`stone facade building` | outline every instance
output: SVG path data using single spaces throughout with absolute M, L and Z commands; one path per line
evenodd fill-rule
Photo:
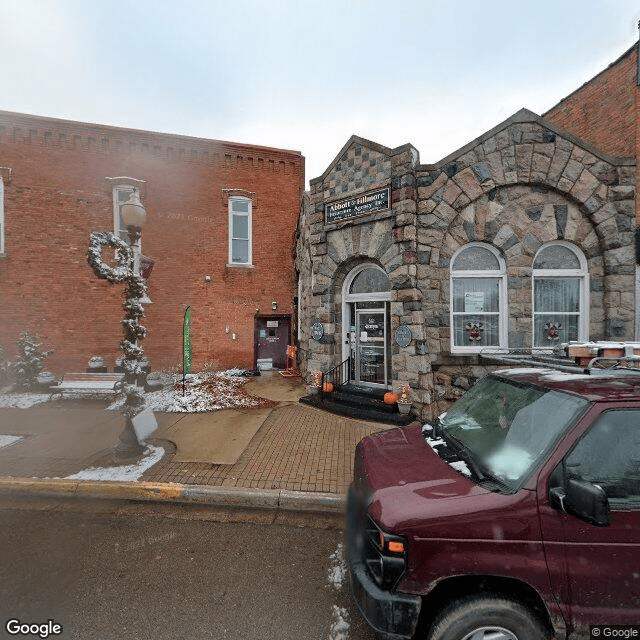
M 302 367 L 306 373 L 325 371 L 350 358 L 350 382 L 384 389 L 410 385 L 414 411 L 426 418 L 439 414 L 486 370 L 479 353 L 489 348 L 551 348 L 564 341 L 593 339 L 633 340 L 635 329 L 635 158 L 612 155 L 525 109 L 434 165 L 420 165 L 418 150 L 408 144 L 393 150 L 353 135 L 321 177 L 312 180 L 304 200 L 298 230 L 296 268 L 299 274 L 299 336 Z
M 0 111 L 0 342 L 6 358 L 14 358 L 16 341 L 22 330 L 38 336 L 46 348 L 56 349 L 45 365 L 58 375 L 85 369 L 90 356 L 102 356 L 110 371 L 120 351 L 123 285 L 113 285 L 98 279 L 87 262 L 89 236 L 92 231 L 111 231 L 126 236 L 117 207 L 136 189 L 147 212 L 140 250 L 155 262 L 149 281 L 150 304 L 145 306 L 147 337 L 142 345 L 153 369 L 182 366 L 182 320 L 187 306 L 193 311 L 191 328 L 194 371 L 204 366 L 254 368 L 257 359 L 270 360 L 277 366 L 285 366 L 297 284 L 291 254 L 304 182 L 304 159 L 300 152 L 61 120 Z

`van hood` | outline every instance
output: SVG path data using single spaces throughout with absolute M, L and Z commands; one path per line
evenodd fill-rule
M 369 514 L 384 528 L 393 531 L 399 526 L 410 528 L 414 525 L 424 527 L 426 520 L 437 522 L 441 528 L 445 520 L 458 519 L 458 524 L 483 511 L 485 519 L 487 511 L 502 507 L 509 497 L 491 491 L 481 486 L 462 473 L 454 469 L 441 458 L 437 454 L 425 440 L 420 426 L 393 429 L 370 436 L 361 441 L 356 450 L 354 473 L 355 489 L 360 491 L 369 507 Z
M 413 426 L 385 431 L 365 438 L 358 446 L 356 454 L 356 470 L 361 474 L 372 492 L 377 492 L 390 488 L 411 486 L 412 490 L 419 490 L 422 496 L 434 499 L 460 497 L 468 496 L 478 491 L 485 492 L 467 477 L 453 468 L 437 455 L 427 443 L 420 427 Z

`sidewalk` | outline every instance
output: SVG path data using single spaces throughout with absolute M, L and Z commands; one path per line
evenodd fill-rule
M 354 449 L 359 439 L 389 426 L 337 416 L 297 402 L 304 393 L 304 384 L 299 378 L 285 378 L 277 372 L 266 372 L 261 376 L 247 382 L 247 393 L 277 402 L 273 409 L 247 409 L 231 413 L 227 410 L 202 414 L 156 414 L 160 428 L 147 439 L 149 444 L 164 449 L 164 457 L 134 482 L 68 480 L 64 479 L 86 468 L 106 466 L 123 425 L 121 413 L 104 410 L 104 403 L 93 401 L 65 401 L 38 405 L 30 409 L 0 409 L 0 435 L 23 436 L 21 440 L 0 449 L 0 494 L 13 492 L 53 496 L 87 495 L 125 499 L 193 502 L 241 506 L 280 507 L 288 500 L 293 508 L 335 511 L 341 507 L 346 490 L 351 480 Z M 192 450 L 185 462 L 181 454 L 188 441 Z M 228 459 L 230 454 L 234 461 L 228 464 L 219 464 L 211 460 Z M 239 434 L 235 457 L 233 451 L 233 434 Z

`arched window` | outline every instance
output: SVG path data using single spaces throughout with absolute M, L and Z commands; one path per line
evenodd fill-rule
M 373 266 L 369 266 L 357 272 L 353 278 L 349 287 L 348 294 L 358 294 L 378 292 L 385 292 L 390 291 L 391 287 L 389 279 L 385 272 L 378 267 Z
M 481 243 L 470 243 L 457 251 L 451 259 L 451 347 L 453 353 L 477 352 L 483 348 L 492 346 L 505 347 L 507 342 L 506 305 L 506 270 L 504 261 L 496 249 L 489 245 Z
M 569 242 L 557 241 L 543 245 L 538 251 L 533 261 L 533 347 L 552 347 L 563 342 L 588 339 L 588 275 L 586 259 L 580 250 Z

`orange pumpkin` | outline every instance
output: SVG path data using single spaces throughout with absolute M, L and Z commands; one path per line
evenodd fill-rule
M 396 394 L 392 392 L 388 392 L 384 394 L 384 403 L 388 405 L 392 405 L 397 403 L 398 398 L 397 394 Z
M 329 382 L 325 382 L 323 385 L 323 392 L 325 393 L 329 393 L 333 392 L 334 388 L 334 387 L 333 383 Z

